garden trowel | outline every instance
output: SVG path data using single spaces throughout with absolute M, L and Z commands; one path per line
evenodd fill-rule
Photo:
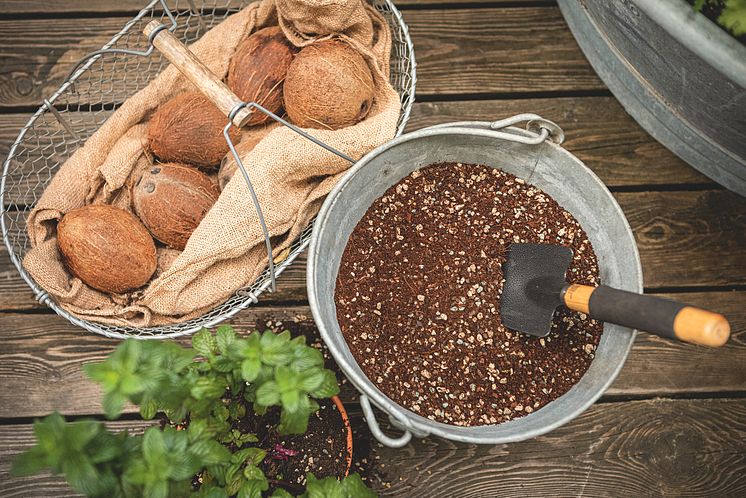
M 563 305 L 570 309 L 584 313 L 595 319 L 649 332 L 664 337 L 707 346 L 721 346 L 727 342 L 730 334 L 730 325 L 722 315 L 666 299 L 624 291 L 601 285 L 597 287 L 567 282 L 565 276 L 573 257 L 572 249 L 564 246 L 545 244 L 512 244 L 509 249 L 507 261 L 503 267 L 505 279 L 500 310 L 503 324 L 514 330 L 541 337 L 547 336 L 550 332 L 553 315 L 557 307 Z

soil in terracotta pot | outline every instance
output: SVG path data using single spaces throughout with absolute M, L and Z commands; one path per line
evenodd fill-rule
M 294 493 L 302 493 L 305 486 L 307 473 L 312 472 L 318 478 L 333 476 L 341 478 L 346 475 L 348 458 L 347 433 L 343 420 L 334 402 L 329 399 L 318 400 L 320 410 L 310 416 L 307 433 L 300 435 L 280 435 L 276 429 L 280 421 L 280 407 L 272 407 L 262 416 L 255 416 L 247 404 L 247 415 L 231 425 L 231 429 L 237 429 L 243 434 L 255 434 L 259 441 L 245 444 L 239 448 L 235 443 L 228 444 L 228 448 L 233 452 L 244 447 L 257 447 L 265 450 L 267 455 L 260 465 L 270 484 L 269 493 L 278 488 Z M 193 481 L 194 489 L 198 489 L 201 482 L 201 475 L 196 475 Z
M 556 313 L 549 337 L 539 338 L 512 331 L 502 324 L 499 311 L 503 283 L 502 265 L 511 242 L 550 243 L 571 246 L 575 255 L 567 274 L 570 281 L 592 285 L 600 284 L 597 259 L 585 232 L 575 218 L 544 192 L 503 171 L 484 166 L 450 163 L 433 165 L 411 173 L 376 201 L 353 230 L 343 255 L 336 284 L 337 318 L 350 350 L 367 376 L 390 398 L 415 413 L 448 424 L 470 426 L 501 423 L 531 413 L 568 391 L 589 368 L 602 332 L 602 324 L 581 313 L 564 310 Z
M 308 431 L 302 435 L 283 436 L 278 433 L 275 428 L 279 423 L 280 411 L 278 407 L 273 407 L 263 416 L 245 416 L 235 427 L 243 433 L 252 433 L 257 435 L 259 442 L 250 444 L 267 450 L 267 456 L 262 463 L 261 467 L 268 479 L 276 485 L 281 484 L 286 490 L 300 492 L 305 485 L 307 472 L 313 472 L 318 478 L 330 476 L 344 477 L 347 467 L 348 453 L 346 443 L 347 433 L 341 416 L 334 403 L 328 400 L 319 400 L 320 410 L 309 418 Z

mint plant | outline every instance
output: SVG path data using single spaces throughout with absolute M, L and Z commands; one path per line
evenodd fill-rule
M 706 5 L 722 9 L 717 18 L 717 22 L 735 36 L 746 35 L 746 0 L 694 0 L 693 8 L 697 11 L 701 11 Z
M 72 488 L 86 496 L 114 498 L 143 497 L 163 498 L 189 496 L 208 498 L 258 498 L 266 494 L 271 485 L 260 467 L 268 452 L 256 446 L 258 436 L 235 429 L 236 422 L 244 418 L 264 414 L 271 407 L 280 407 L 280 420 L 277 430 L 282 434 L 302 434 L 307 430 L 309 416 L 320 408 L 316 400 L 337 395 L 338 387 L 335 374 L 324 367 L 321 351 L 307 345 L 303 336 L 291 338 L 290 333 L 255 332 L 240 338 L 230 326 L 221 326 L 213 333 L 204 329 L 193 336 L 191 349 L 173 342 L 126 340 L 103 362 L 84 365 L 85 374 L 102 386 L 104 412 L 108 419 L 118 418 L 126 402 L 138 405 L 142 418 L 149 420 L 161 413 L 168 419 L 162 426 L 148 427 L 141 436 L 126 432 L 112 433 L 100 421 L 84 420 L 68 423 L 57 412 L 34 423 L 37 444 L 16 459 L 12 470 L 15 475 L 30 475 L 45 469 L 64 475 Z M 339 482 L 333 478 L 319 480 L 309 473 L 305 496 L 363 497 L 374 496 L 355 473 Z M 297 452 L 277 447 L 270 449 L 273 458 L 291 459 Z M 276 498 L 291 496 L 279 486 L 271 496 Z

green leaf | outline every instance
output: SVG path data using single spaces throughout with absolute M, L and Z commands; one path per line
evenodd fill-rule
M 291 368 L 296 371 L 302 371 L 317 367 L 323 366 L 324 361 L 322 353 L 315 348 L 303 344 L 295 347 L 291 364 Z
M 255 465 L 249 464 L 244 467 L 243 473 L 244 477 L 248 480 L 264 480 L 266 479 L 261 469 Z
M 339 387 L 336 376 L 331 370 L 325 369 L 323 372 L 323 380 L 319 387 L 309 392 L 314 398 L 329 398 L 339 393 Z
M 275 370 L 275 382 L 277 383 L 278 389 L 281 393 L 289 391 L 296 391 L 300 390 L 302 382 L 301 381 L 301 377 L 299 373 L 293 371 L 287 367 L 279 366 Z
M 268 381 L 259 387 L 256 392 L 256 402 L 260 404 L 260 405 L 269 406 L 278 404 L 280 400 L 280 393 L 276 382 L 272 381 Z
M 310 370 L 300 371 L 301 379 L 300 387 L 303 391 L 307 392 L 311 392 L 317 390 L 321 386 L 324 381 L 324 371 L 319 369 L 308 369 Z
M 735 36 L 740 36 L 746 34 L 746 0 L 724 0 L 723 10 L 717 20 L 722 26 L 726 28 Z
M 243 444 L 252 443 L 258 442 L 258 439 L 256 435 L 249 433 L 245 434 L 240 435 L 239 443 L 243 445 Z
M 289 363 L 293 355 L 292 349 L 288 347 L 290 338 L 290 331 L 284 331 L 278 335 L 270 331 L 265 331 L 260 340 L 262 351 L 262 362 L 274 366 L 285 365 Z
M 213 414 L 217 420 L 223 422 L 227 421 L 230 415 L 230 411 L 226 406 L 222 404 L 217 404 L 213 409 Z
M 266 478 L 263 472 L 256 466 L 249 464 L 244 468 L 243 475 L 245 480 L 241 485 L 237 496 L 240 498 L 261 498 L 262 492 L 267 490 L 269 486 Z
M 226 389 L 225 383 L 223 379 L 211 377 L 201 377 L 193 384 L 190 390 L 191 395 L 198 400 L 207 399 L 216 400 L 222 397 Z
M 89 496 L 95 494 L 98 484 L 98 473 L 92 463 L 81 453 L 76 455 L 71 455 L 63 464 L 63 470 L 67 481 L 73 489 Z
M 102 428 L 89 443 L 86 448 L 94 464 L 98 464 L 115 460 L 124 456 L 124 446 L 122 437 L 113 434 L 107 431 Z
M 223 488 L 212 485 L 207 485 L 203 484 L 198 491 L 195 496 L 198 498 L 228 498 L 228 494 Z
M 162 480 L 154 480 L 147 483 L 145 487 L 145 496 L 149 498 L 168 498 L 169 490 L 168 481 Z
M 295 390 L 288 390 L 281 393 L 280 397 L 282 405 L 285 410 L 292 411 L 297 411 L 298 407 L 301 402 L 301 395 L 299 391 Z
M 359 474 L 354 473 L 349 475 L 342 480 L 342 486 L 348 497 L 353 498 L 376 498 L 377 496 L 375 492 L 368 488 L 362 480 Z
M 344 493 L 339 482 L 334 477 L 330 477 L 320 480 L 315 477 L 313 473 L 308 473 L 307 478 L 306 493 L 303 495 L 309 498 L 347 498 Z
M 127 399 L 124 395 L 116 391 L 113 391 L 105 394 L 102 401 L 105 415 L 109 420 L 118 418 L 121 413 L 123 406 Z
M 301 400 L 296 411 L 290 411 L 286 409 L 282 409 L 278 431 L 282 434 L 301 434 L 306 432 L 308 424 L 308 419 L 310 415 L 319 409 L 319 405 L 304 395 Z
M 204 356 L 209 356 L 218 352 L 217 340 L 208 329 L 202 329 L 193 336 L 192 341 L 192 347 L 200 354 Z
M 204 465 L 211 465 L 229 462 L 231 458 L 231 453 L 222 445 L 216 441 L 212 440 L 201 440 L 196 442 L 190 447 L 190 451 L 202 461 Z
M 258 358 L 246 358 L 241 364 L 241 375 L 244 380 L 248 382 L 253 382 L 257 377 L 259 373 L 262 366 L 262 361 Z
M 211 357 L 210 364 L 215 371 L 223 373 L 227 373 L 232 371 L 238 367 L 237 363 L 231 359 L 226 356 L 221 355 Z
M 377 495 L 371 490 L 367 488 L 358 474 L 352 474 L 340 481 L 333 477 L 329 477 L 322 479 L 317 479 L 312 472 L 307 475 L 307 483 L 306 492 L 301 496 L 305 498 L 376 498 Z
M 232 462 L 242 464 L 248 461 L 249 462 L 254 465 L 258 465 L 259 463 L 263 461 L 266 456 L 266 451 L 259 448 L 253 447 L 242 449 L 234 453 L 232 457 Z
M 293 498 L 293 495 L 281 488 L 276 488 L 270 498 Z
M 707 0 L 695 0 L 693 5 L 693 9 L 696 11 L 701 11 L 705 4 Z
M 151 398 L 147 398 L 142 400 L 140 404 L 140 413 L 142 417 L 146 420 L 150 420 L 154 418 L 157 412 L 157 403 Z
M 166 446 L 164 442 L 163 434 L 158 427 L 150 427 L 145 431 L 142 445 L 143 455 L 146 460 L 151 461 L 156 461 L 166 456 Z
M 222 354 L 226 354 L 230 350 L 233 343 L 236 337 L 235 332 L 231 326 L 227 325 L 222 325 L 217 328 L 216 333 L 216 341 L 218 349 Z
M 136 369 L 139 363 L 140 355 L 143 348 L 143 345 L 141 341 L 136 339 L 127 339 L 119 345 L 109 358 L 115 369 L 123 371 L 132 372 Z
M 13 461 L 11 469 L 11 474 L 15 476 L 29 476 L 37 473 L 49 467 L 47 455 L 43 449 L 38 446 L 35 446 L 16 457 Z
M 116 389 L 120 377 L 118 373 L 112 369 L 110 364 L 104 363 L 87 363 L 89 364 L 84 364 L 82 368 L 88 377 L 102 386 L 104 392 L 109 392 Z
M 136 374 L 125 372 L 121 376 L 119 382 L 119 391 L 123 394 L 129 396 L 139 393 L 143 391 L 143 380 Z
M 208 427 L 207 421 L 204 419 L 194 419 L 196 420 L 191 420 L 187 429 L 187 434 L 191 442 L 193 442 L 199 439 L 204 435 L 205 435 Z

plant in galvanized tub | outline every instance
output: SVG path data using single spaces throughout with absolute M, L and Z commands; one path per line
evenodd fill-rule
M 126 402 L 138 405 L 143 418 L 152 419 L 161 414 L 161 424 L 146 428 L 143 434 L 109 431 L 101 421 L 83 420 L 67 423 L 58 412 L 34 423 L 37 444 L 15 459 L 13 473 L 27 476 L 45 469 L 65 476 L 72 489 L 91 497 L 159 497 L 194 496 L 215 498 L 233 496 L 243 498 L 267 496 L 282 498 L 294 495 L 352 497 L 375 496 L 357 474 L 348 475 L 352 453 L 351 431 L 345 410 L 336 396 L 338 389 L 335 373 L 324 368 L 322 352 L 306 344 L 303 336 L 291 338 L 289 333 L 255 332 L 243 337 L 224 325 L 213 334 L 205 329 L 194 336 L 191 349 L 172 342 L 125 340 L 104 362 L 85 365 L 85 373 L 102 387 L 104 412 L 109 420 L 119 417 Z M 318 479 L 313 472 L 326 476 Z

